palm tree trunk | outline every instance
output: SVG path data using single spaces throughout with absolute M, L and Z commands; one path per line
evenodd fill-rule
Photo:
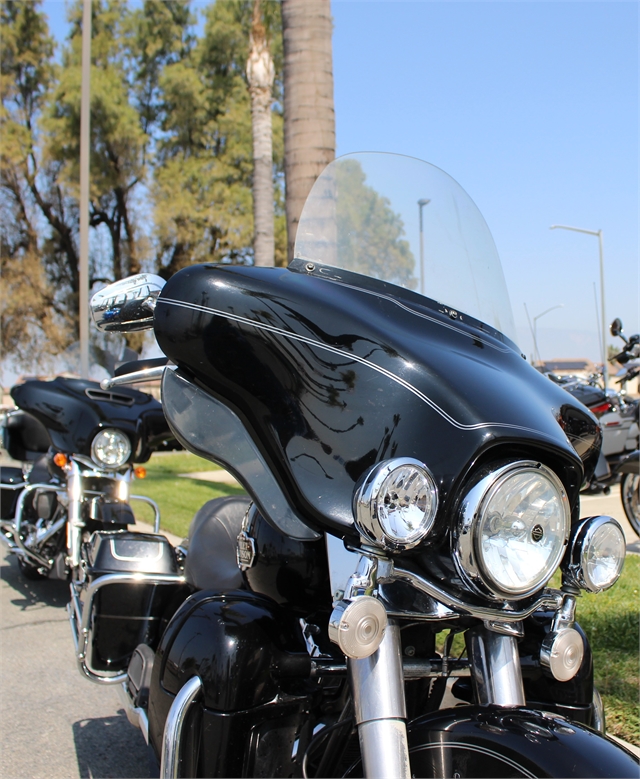
M 293 258 L 293 250 L 296 232 L 303 205 L 314 182 L 324 167 L 335 158 L 335 116 L 333 94 L 332 51 L 332 23 L 329 0 L 282 0 L 282 13 L 284 52 L 284 125 L 286 204 L 289 261 Z
M 274 206 L 272 128 L 271 108 L 274 77 L 274 66 L 266 38 L 266 31 L 261 19 L 260 0 L 254 0 L 252 26 L 250 41 L 250 50 L 247 66 L 247 75 L 251 100 L 254 169 L 253 178 L 254 222 L 254 264 L 261 266 L 274 266 Z

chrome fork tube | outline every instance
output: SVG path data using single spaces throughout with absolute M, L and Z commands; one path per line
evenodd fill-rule
M 525 706 L 525 699 L 520 662 L 517 647 L 517 639 L 513 636 L 504 635 L 488 630 L 485 626 L 467 631 L 466 638 L 470 666 L 478 703 L 482 705 L 491 704 L 502 706 Z
M 369 779 L 409 779 L 411 775 L 410 769 L 406 725 L 406 711 L 402 662 L 400 643 L 400 632 L 397 624 L 390 621 L 380 646 L 369 658 L 347 660 L 352 689 L 355 715 L 358 730 L 365 777 Z
M 77 463 L 72 459 L 69 464 L 70 472 L 67 477 L 67 487 L 69 499 L 67 534 L 67 550 L 70 564 L 72 568 L 77 568 L 80 563 L 80 552 L 83 524 L 81 510 L 83 493 L 82 486 L 82 477 L 80 469 Z

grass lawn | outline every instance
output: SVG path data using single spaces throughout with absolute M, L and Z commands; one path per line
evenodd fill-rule
M 640 556 L 628 555 L 621 579 L 611 590 L 598 594 L 585 594 L 578 599 L 577 618 L 590 640 L 594 656 L 595 682 L 604 700 L 608 731 L 640 747 L 640 690 L 639 657 L 640 623 L 639 616 Z M 217 469 L 214 464 L 189 453 L 180 452 L 153 456 L 147 466 L 147 478 L 133 483 L 132 492 L 152 497 L 160 506 L 162 528 L 180 537 L 185 536 L 191 520 L 197 509 L 210 499 L 225 495 L 242 494 L 241 488 L 221 484 L 182 478 L 176 474 Z M 134 502 L 133 507 L 139 520 L 152 522 L 152 512 L 146 505 Z
M 183 478 L 177 474 L 201 471 L 217 470 L 217 466 L 211 462 L 186 452 L 154 454 L 146 465 L 147 475 L 145 479 L 136 481 L 132 484 L 131 493 L 150 497 L 159 505 L 162 529 L 181 537 L 185 537 L 190 523 L 195 513 L 204 503 L 213 498 L 229 495 L 244 494 L 242 489 L 229 485 Z M 149 523 L 153 523 L 153 513 L 150 507 L 141 502 L 133 501 L 132 506 L 137 519 Z
M 640 601 L 640 556 L 628 553 L 621 578 L 610 590 L 597 594 L 585 594 L 577 602 L 577 619 L 587 634 L 593 651 L 595 683 L 604 701 L 608 732 L 640 747 L 640 670 L 639 665 L 640 619 L 639 615 Z

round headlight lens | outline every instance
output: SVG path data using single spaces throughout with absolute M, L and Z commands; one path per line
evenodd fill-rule
M 92 443 L 91 450 L 92 459 L 100 466 L 108 468 L 117 468 L 125 464 L 131 455 L 131 444 L 127 435 L 116 429 L 103 429 L 95 437 Z
M 611 520 L 599 524 L 586 534 L 580 555 L 582 576 L 587 589 L 593 592 L 598 592 L 609 588 L 616 582 L 622 571 L 626 553 L 626 542 L 624 534 L 617 522 Z
M 541 464 L 523 462 L 509 465 L 495 471 L 473 488 L 467 498 L 457 558 L 468 579 L 475 585 L 484 585 L 491 593 L 500 597 L 522 598 L 534 592 L 546 583 L 558 566 L 563 555 L 570 528 L 570 511 L 567 496 L 560 480 L 551 470 Z
M 400 551 L 417 545 L 428 534 L 435 518 L 438 502 L 437 488 L 434 479 L 424 464 L 409 458 L 399 458 L 378 464 L 369 474 L 355 496 L 355 509 L 356 523 L 363 536 L 373 543 L 391 550 Z

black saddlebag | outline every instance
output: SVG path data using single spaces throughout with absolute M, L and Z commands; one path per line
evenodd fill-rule
M 22 468 L 8 467 L 3 466 L 0 470 L 0 518 L 6 520 L 14 519 L 16 504 L 24 483 Z
M 138 644 L 143 643 L 155 647 L 166 623 L 176 609 L 191 591 L 180 576 L 173 548 L 165 536 L 122 531 L 114 532 L 100 531 L 92 534 L 90 541 L 84 546 L 83 562 L 88 584 L 83 593 L 83 609 L 90 608 L 91 614 L 87 659 L 90 670 L 96 672 L 105 671 L 120 672 L 126 670 L 131 655 Z

